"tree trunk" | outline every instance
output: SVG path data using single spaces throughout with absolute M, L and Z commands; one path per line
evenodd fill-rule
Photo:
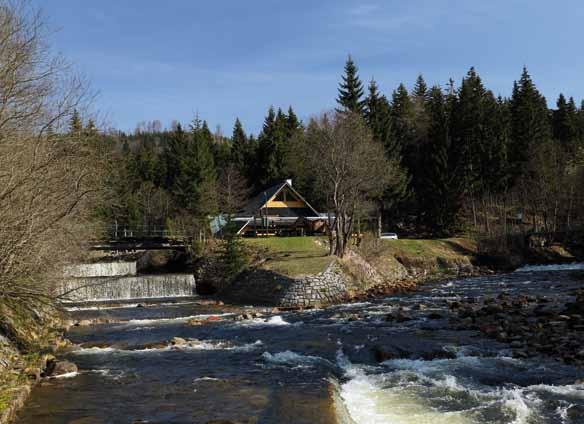
M 381 238 L 382 230 L 382 219 L 383 207 L 382 202 L 380 202 L 378 203 L 377 224 L 377 239 L 379 239 Z

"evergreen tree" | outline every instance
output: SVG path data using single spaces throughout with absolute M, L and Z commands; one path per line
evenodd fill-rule
M 548 140 L 551 134 L 547 104 L 545 99 L 539 92 L 535 86 L 526 68 L 524 68 L 520 80 L 514 83 L 513 91 L 510 103 L 511 125 L 510 140 L 508 152 L 509 165 L 514 181 L 527 172 L 530 155 L 537 146 Z
M 486 146 L 490 141 L 485 131 L 485 100 L 487 92 L 474 68 L 471 68 L 462 82 L 458 95 L 458 100 L 455 104 L 453 113 L 452 130 L 452 143 L 451 156 L 459 185 L 458 189 L 462 195 L 468 194 L 473 195 L 480 191 L 481 169 L 481 164 Z
M 290 139 L 294 137 L 298 132 L 304 130 L 301 122 L 296 115 L 292 107 L 293 106 L 289 106 L 288 111 L 286 117 L 286 122 L 287 138 Z
M 185 195 L 182 194 L 183 189 L 178 186 L 178 182 L 182 168 L 181 163 L 186 156 L 187 152 L 187 135 L 179 122 L 175 128 L 165 146 L 164 155 L 164 160 L 166 163 L 166 173 L 165 188 L 176 197 L 178 198 L 177 206 L 182 208 L 186 207 Z
M 365 102 L 365 107 L 364 114 L 365 120 L 373 135 L 374 140 L 382 143 L 386 150 L 387 156 L 397 156 L 396 147 L 391 132 L 391 115 L 389 102 L 386 97 L 379 92 L 375 80 L 371 80 L 368 88 L 369 92 Z
M 420 99 L 425 102 L 427 100 L 430 93 L 428 91 L 427 85 L 422 75 L 420 74 L 417 78 L 414 87 L 413 94 L 413 98 L 416 99 Z
M 343 112 L 353 112 L 361 115 L 363 112 L 364 106 L 362 98 L 364 94 L 364 90 L 363 85 L 358 76 L 358 69 L 349 54 L 344 70 L 344 74 L 342 77 L 342 81 L 339 85 L 337 102 L 341 107 L 336 111 Z
M 480 161 L 480 168 L 483 192 L 487 192 L 490 194 L 497 194 L 504 193 L 508 188 L 509 178 L 508 155 L 508 150 L 510 127 L 509 102 L 499 96 L 496 100 L 489 91 L 485 103 L 485 131 L 487 132 L 488 142 L 483 152 L 484 156 Z
M 70 120 L 69 129 L 69 133 L 74 136 L 78 137 L 82 134 L 83 130 L 83 124 L 79 113 L 77 109 L 74 109 Z
M 242 175 L 248 175 L 247 162 L 249 159 L 249 151 L 248 140 L 239 118 L 237 118 L 234 125 L 232 138 L 231 141 L 232 146 L 231 149 L 231 161 Z
M 449 162 L 450 141 L 449 136 L 449 124 L 446 100 L 439 86 L 434 86 L 428 93 L 426 108 L 429 119 L 428 140 L 424 158 L 424 182 L 422 186 L 422 206 L 425 213 L 423 218 L 425 223 L 433 234 L 440 236 L 449 235 L 455 225 L 460 206 L 460 200 L 452 189 L 451 185 L 452 179 L 452 174 Z
M 288 143 L 289 125 L 288 118 L 279 108 L 277 114 L 271 106 L 265 119 L 263 128 L 259 138 L 257 153 L 256 184 L 256 188 L 262 188 L 277 181 L 288 177 L 286 167 L 288 162 L 287 156 L 289 149 Z
M 287 160 L 287 156 L 289 152 L 289 142 L 291 135 L 288 128 L 288 118 L 279 107 L 276 117 L 273 135 L 273 140 L 275 159 L 276 172 L 272 177 L 273 181 L 284 179 L 288 177 L 286 168 Z
M 581 103 L 580 107 L 577 111 L 577 117 L 576 115 L 577 125 L 577 144 L 582 148 L 584 148 L 584 99 Z
M 89 119 L 85 128 L 84 131 L 87 137 L 94 137 L 98 135 L 98 131 L 94 121 L 91 119 Z
M 563 94 L 560 94 L 557 103 L 557 109 L 552 112 L 552 124 L 553 136 L 560 144 L 564 150 L 564 151 L 573 153 L 578 135 L 578 123 L 577 110 L 573 97 L 567 102 Z
M 255 179 L 256 190 L 273 183 L 278 174 L 275 142 L 276 132 L 276 114 L 274 108 L 271 106 L 264 121 L 263 127 L 258 139 L 257 155 L 256 164 Z
M 197 218 L 204 221 L 211 215 L 217 212 L 217 188 L 216 184 L 217 176 L 212 148 L 213 138 L 206 121 L 201 122 L 197 115 L 194 120 L 191 126 L 192 139 L 189 143 L 188 157 L 185 163 L 188 171 L 184 173 L 190 180 L 188 208 Z
M 400 84 L 397 90 L 392 93 L 391 114 L 391 124 L 392 134 L 395 141 L 395 149 L 398 154 L 402 153 L 414 142 L 415 132 L 415 119 L 414 108 L 408 92 L 404 85 Z

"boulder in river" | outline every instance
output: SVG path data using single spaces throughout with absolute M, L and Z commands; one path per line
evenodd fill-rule
M 74 363 L 65 360 L 61 361 L 57 360 L 52 360 L 47 362 L 47 366 L 45 370 L 44 377 L 56 377 L 64 375 L 78 372 L 78 367 Z
M 175 338 L 171 339 L 170 344 L 174 346 L 183 346 L 189 343 L 185 339 L 184 338 L 178 337 L 173 337 Z

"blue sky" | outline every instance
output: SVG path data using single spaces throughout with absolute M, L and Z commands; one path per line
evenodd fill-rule
M 167 127 L 173 119 L 188 123 L 197 112 L 214 128 L 218 125 L 229 135 L 237 115 L 248 132 L 258 133 L 268 106 L 287 108 L 291 104 L 302 119 L 334 106 L 337 86 L 347 54 L 352 54 L 360 69 L 360 77 L 366 81 L 374 77 L 387 95 L 402 81 L 410 88 L 418 74 L 422 73 L 429 84 L 445 84 L 450 76 L 458 83 L 470 66 L 475 66 L 485 82 L 496 94 L 509 95 L 513 80 L 519 78 L 522 67 L 527 65 L 537 85 L 552 105 L 560 92 L 574 96 L 579 104 L 584 95 L 584 55 L 581 50 L 584 5 L 581 0 L 388 0 L 311 0 L 282 1 L 272 0 L 116 0 L 83 1 L 77 0 L 33 0 L 47 15 L 51 26 L 57 30 L 52 43 L 88 77 L 99 94 L 96 105 L 112 125 L 123 130 L 133 130 L 137 122 L 158 119 Z

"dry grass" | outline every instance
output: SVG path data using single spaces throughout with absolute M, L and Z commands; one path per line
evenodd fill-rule
M 286 276 L 295 277 L 302 275 L 316 274 L 325 270 L 332 260 L 322 238 L 316 237 L 271 237 L 269 238 L 251 238 L 245 240 L 246 244 L 256 251 L 260 251 L 261 256 L 266 259 L 262 266 L 263 269 L 269 270 Z
M 475 255 L 477 252 L 477 246 L 475 241 L 467 239 L 457 238 L 449 238 L 447 239 L 437 239 L 433 240 L 427 239 L 411 239 L 389 240 L 367 240 L 363 245 L 361 249 L 366 257 L 377 256 L 405 256 L 416 257 L 422 259 L 430 259 L 439 257 L 448 258 L 453 258 L 461 256 Z

